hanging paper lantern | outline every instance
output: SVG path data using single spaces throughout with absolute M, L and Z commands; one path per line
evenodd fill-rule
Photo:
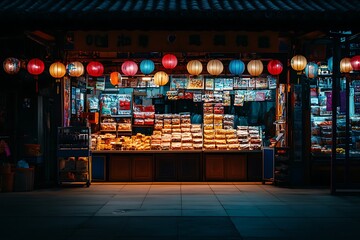
M 330 57 L 327 61 L 328 67 L 328 69 L 331 73 L 333 70 L 333 57 Z
M 110 83 L 116 87 L 118 87 L 121 83 L 122 78 L 120 73 L 118 72 L 112 72 L 110 75 Z
M 162 71 L 158 71 L 160 72 L 155 73 L 154 78 L 154 84 L 155 84 L 159 86 L 163 86 L 167 84 L 169 80 L 169 78 L 168 74 Z
M 263 71 L 263 62 L 262 64 L 261 60 L 251 60 L 247 65 L 247 69 L 250 74 L 250 75 L 255 76 L 260 76 Z
M 33 75 L 39 75 L 44 71 L 45 67 L 44 62 L 41 60 L 37 58 L 33 58 L 35 59 L 32 59 L 28 62 L 27 67 L 28 72 Z
M 317 64 L 313 62 L 310 62 L 306 65 L 305 70 L 305 75 L 309 78 L 313 78 L 317 77 L 318 74 L 318 70 L 319 68 Z
M 6 73 L 13 75 L 14 74 L 18 73 L 20 70 L 21 65 L 19 60 L 15 58 L 6 58 L 3 63 L 3 67 Z
M 291 67 L 296 71 L 303 71 L 305 69 L 307 62 L 306 58 L 304 56 L 300 55 L 295 55 L 291 60 Z
M 201 74 L 201 73 L 203 69 L 202 63 L 200 61 L 196 60 L 193 60 L 189 61 L 187 65 L 187 69 L 189 73 L 189 74 L 193 75 L 197 75 Z
M 86 68 L 87 72 L 90 76 L 97 77 L 99 77 L 103 75 L 104 69 L 103 65 L 99 62 L 95 61 L 91 61 L 93 62 L 89 62 Z
M 232 73 L 234 75 L 239 75 L 243 74 L 243 73 L 245 69 L 245 65 L 243 61 L 239 60 L 231 60 L 229 64 L 229 69 L 230 73 Z
M 82 63 L 80 62 L 75 61 L 75 62 L 68 63 L 66 66 L 66 70 L 68 75 L 72 77 L 79 77 L 84 74 L 84 67 Z
M 340 72 L 343 73 L 348 73 L 353 70 L 351 63 L 351 59 L 349 58 L 343 58 L 340 62 Z
M 44 62 L 42 60 L 35 58 L 29 61 L 27 65 L 27 69 L 30 74 L 34 75 L 34 77 L 36 81 L 36 93 L 38 93 L 38 79 L 37 81 L 38 75 L 39 75 L 44 71 L 45 67 Z
M 360 55 L 355 55 L 357 56 L 352 57 L 350 61 L 351 61 L 351 65 L 353 70 L 355 71 L 359 71 L 360 69 Z
M 61 93 L 60 92 L 60 78 L 62 78 L 66 73 L 66 69 L 65 65 L 60 62 L 56 62 L 52 64 L 51 64 L 49 68 L 49 71 L 50 75 L 56 79 L 56 84 L 57 94 Z
M 65 65 L 60 62 L 56 62 L 52 64 L 51 65 L 49 68 L 49 72 L 51 76 L 57 79 L 61 78 L 66 74 L 66 70 Z
M 153 61 L 151 60 L 146 59 L 146 60 L 141 61 L 140 66 L 140 70 L 143 74 L 147 75 L 152 73 L 154 71 L 155 67 L 155 65 Z
M 210 74 L 215 76 L 220 75 L 223 71 L 223 65 L 221 61 L 214 59 L 216 60 L 210 60 L 207 64 L 207 70 L 209 74 L 210 72 Z
M 278 60 L 272 60 L 268 63 L 267 68 L 268 72 L 272 75 L 277 75 L 281 74 L 282 70 L 283 70 L 283 66 L 281 62 Z
M 167 54 L 163 56 L 162 60 L 162 64 L 164 67 L 164 68 L 168 69 L 172 69 L 176 67 L 178 62 L 178 61 L 175 55 L 171 54 Z
M 137 64 L 133 61 L 126 61 L 122 64 L 121 68 L 122 72 L 127 76 L 133 76 L 137 73 L 138 69 L 138 68 Z

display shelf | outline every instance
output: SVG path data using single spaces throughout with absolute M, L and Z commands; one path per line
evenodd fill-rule
M 132 115 L 130 114 L 125 114 L 121 115 L 120 114 L 116 115 L 101 115 L 102 118 L 106 117 L 117 118 L 132 118 Z
M 140 127 L 148 128 L 152 128 L 155 126 L 153 125 L 134 125 L 133 123 L 132 127 L 135 127 L 140 128 L 138 127 L 142 128 Z
M 59 127 L 57 137 L 57 155 L 58 177 L 58 184 L 81 184 L 85 185 L 89 187 L 91 183 L 91 164 L 90 141 L 90 128 L 86 127 Z
M 286 147 L 275 147 L 274 152 L 274 184 L 277 185 L 285 185 L 289 184 L 290 178 L 289 165 L 290 167 L 290 149 Z

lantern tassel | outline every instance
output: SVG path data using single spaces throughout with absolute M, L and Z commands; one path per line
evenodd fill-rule
M 37 76 L 33 77 L 35 78 L 36 90 L 36 94 L 37 94 L 39 89 L 38 88 L 38 77 Z
M 60 91 L 60 88 L 59 84 L 60 86 L 59 82 L 60 84 L 60 79 L 56 79 L 56 87 L 57 91 L 56 91 L 58 95 Z

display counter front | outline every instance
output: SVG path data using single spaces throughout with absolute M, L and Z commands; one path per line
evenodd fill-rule
M 170 150 L 166 151 L 162 150 L 154 150 L 138 151 L 124 150 L 120 151 L 116 150 L 92 150 L 93 162 L 93 181 L 99 180 L 104 181 L 166 181 L 262 181 L 262 150 L 223 150 L 178 150 Z

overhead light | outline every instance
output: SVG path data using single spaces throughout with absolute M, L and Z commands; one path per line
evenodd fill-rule
M 142 77 L 142 79 L 141 77 L 142 81 L 151 81 L 152 79 L 152 77 Z

